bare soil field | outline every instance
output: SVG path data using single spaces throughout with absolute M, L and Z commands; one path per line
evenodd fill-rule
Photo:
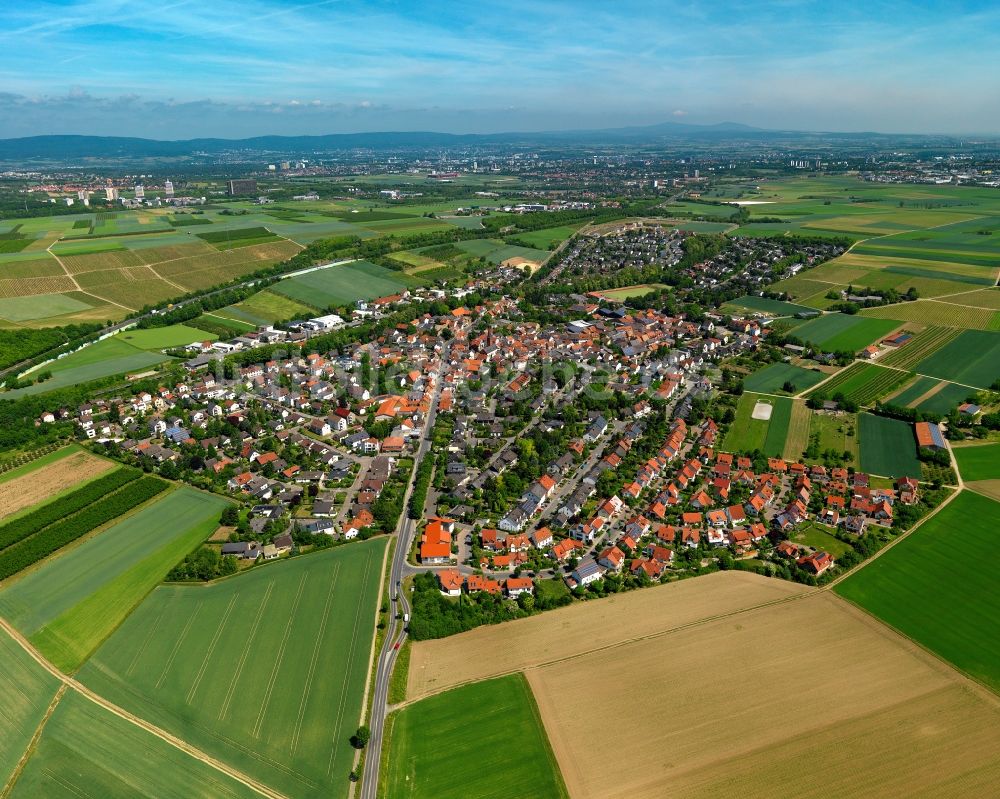
M 967 488 L 996 500 L 1000 501 L 1000 479 L 989 479 L 991 480 L 970 481 L 965 484 Z
M 710 575 L 573 605 L 536 616 L 495 626 L 483 627 L 443 639 L 412 643 L 407 697 L 412 700 L 462 684 L 571 658 L 590 652 L 611 648 L 612 655 L 622 642 L 658 636 L 693 624 L 753 607 L 801 596 L 811 590 L 802 585 L 766 578 L 747 572 L 719 572 Z
M 663 796 L 667 785 L 672 798 L 738 795 L 742 797 L 921 796 L 984 796 L 1000 781 L 1000 700 L 875 620 L 830 593 L 820 592 L 699 622 L 662 635 L 582 654 L 526 671 L 570 794 L 581 799 Z M 624 750 L 640 754 L 633 768 L 608 768 L 608 756 Z
M 4 483 L 0 498 L 0 520 L 35 505 L 60 492 L 70 488 L 83 481 L 92 479 L 110 470 L 115 465 L 111 462 L 83 452 L 78 452 L 17 478 Z

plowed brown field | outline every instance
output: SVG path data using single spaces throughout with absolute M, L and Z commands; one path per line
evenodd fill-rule
M 115 465 L 111 462 L 84 452 L 78 452 L 4 483 L 0 492 L 0 519 L 16 513 L 44 501 L 48 498 L 81 482 L 92 479 L 110 470 Z

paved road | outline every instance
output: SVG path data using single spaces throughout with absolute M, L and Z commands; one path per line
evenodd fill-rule
M 424 433 L 417 451 L 410 480 L 404 497 L 402 517 L 396 533 L 396 543 L 389 575 L 389 586 L 390 602 L 389 622 L 382 650 L 378 655 L 372 700 L 370 724 L 371 737 L 367 748 L 359 799 L 375 799 L 378 787 L 378 778 L 388 701 L 389 684 L 399 651 L 407 637 L 407 625 L 402 619 L 411 612 L 410 604 L 401 590 L 403 577 L 407 572 L 407 558 L 415 532 L 415 521 L 408 517 L 408 505 L 420 464 L 429 451 L 439 401 L 444 380 L 438 379 L 424 428 Z M 447 349 L 442 356 L 442 365 L 447 359 Z

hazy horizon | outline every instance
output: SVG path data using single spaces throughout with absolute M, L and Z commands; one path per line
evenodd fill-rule
M 847 9 L 805 0 L 766 3 L 622 3 L 504 1 L 476 7 L 435 2 L 280 2 L 273 0 L 156 3 L 149 0 L 51 0 L 1 9 L 0 137 L 63 134 L 135 136 L 162 139 L 400 131 L 472 133 L 608 128 L 673 121 L 694 124 L 735 122 L 768 129 L 843 132 L 990 134 L 1000 132 L 1000 55 L 990 39 L 1000 23 L 1000 5 L 984 2 L 910 4 L 893 0 Z

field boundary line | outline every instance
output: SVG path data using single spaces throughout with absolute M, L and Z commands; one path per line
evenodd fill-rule
M 260 704 L 260 709 L 257 719 L 251 732 L 254 738 L 259 738 L 261 728 L 273 690 L 283 659 L 292 627 L 292 622 L 296 617 L 297 609 L 309 575 L 309 571 L 304 571 L 301 579 L 289 613 L 289 623 L 286 624 L 276 658 L 269 677 L 264 696 Z
M 66 691 L 68 687 L 66 683 L 61 683 L 49 704 L 44 715 L 38 724 L 25 750 L 0 793 L 0 799 L 7 799 L 35 750 L 39 740 L 46 725 Z
M 45 658 L 18 630 L 5 619 L 0 616 L 0 628 L 5 632 L 36 662 L 61 682 L 74 690 L 85 698 L 122 719 L 142 729 L 192 757 L 226 775 L 268 799 L 289 799 L 285 795 L 258 781 L 222 761 L 215 758 L 191 744 L 148 721 L 128 711 L 93 691 L 73 677 L 66 675 Z
M 155 632 L 159 629 L 159 625 L 168 607 L 164 605 L 157 617 L 153 625 L 151 625 L 141 646 L 136 652 L 131 661 L 125 673 L 127 676 L 131 676 L 138 664 L 139 659 L 149 644 Z
M 330 756 L 328 760 L 327 777 L 331 775 L 337 754 L 336 737 L 339 733 L 339 729 L 343 720 L 349 677 L 353 670 L 354 653 L 356 645 L 359 624 L 363 602 L 358 601 L 347 660 L 348 664 L 343 682 L 336 720 L 333 729 L 334 738 L 331 743 Z M 371 565 L 371 553 L 369 552 L 366 561 L 364 573 L 362 577 L 362 585 L 366 585 Z M 366 666 L 366 671 L 370 671 L 370 666 Z M 381 590 L 376 600 L 380 599 Z
M 256 616 L 239 661 L 237 669 L 231 681 L 222 706 L 217 719 L 222 720 L 228 712 L 228 708 L 240 679 L 251 647 L 256 635 L 262 617 L 274 587 L 274 580 L 270 581 L 262 599 L 260 607 Z
M 300 699 L 299 709 L 291 740 L 291 753 L 295 753 L 308 698 L 315 673 L 333 600 L 334 590 L 339 579 L 340 564 L 338 562 L 331 577 L 323 614 L 316 636 L 312 655 Z
M 164 665 L 163 669 L 154 687 L 158 689 L 160 688 L 177 654 L 184 642 L 188 633 L 193 625 L 202 608 L 202 604 L 200 601 L 194 611 L 188 619 L 184 627 Z
M 226 623 L 239 596 L 239 592 L 235 592 L 224 614 L 219 623 L 197 673 L 194 681 L 186 697 L 187 704 L 190 704 L 203 678 L 212 655 L 226 625 Z
M 399 710 L 423 699 L 457 688 L 474 683 L 528 671 L 547 667 L 611 649 L 666 636 L 715 621 L 738 616 L 745 613 L 800 600 L 817 594 L 821 589 L 809 589 L 803 592 L 768 601 L 763 603 L 717 614 L 673 627 L 638 636 L 631 637 L 574 653 L 514 668 L 510 668 L 482 675 L 424 693 L 417 697 L 409 698 L 393 706 L 393 710 Z

